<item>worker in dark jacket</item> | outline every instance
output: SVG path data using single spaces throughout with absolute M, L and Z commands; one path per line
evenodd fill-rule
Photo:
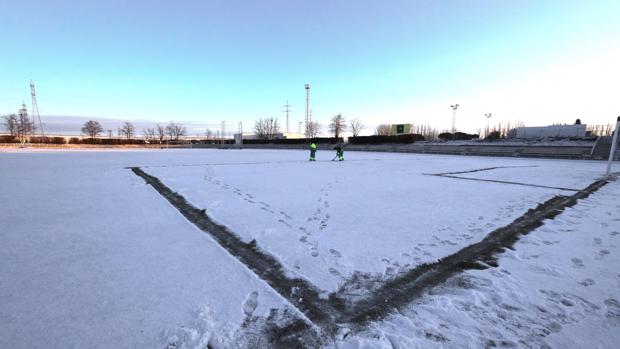
M 313 141 L 310 146 L 310 157 L 309 161 L 316 161 L 316 154 L 317 146 Z

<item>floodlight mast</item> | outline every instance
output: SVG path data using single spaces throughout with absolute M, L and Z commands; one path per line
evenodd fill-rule
M 484 136 L 488 136 L 490 128 L 490 124 L 489 124 L 491 116 L 492 118 L 492 113 L 486 113 L 485 116 L 487 121 L 486 130 L 486 135 Z
M 610 151 L 610 153 L 606 170 L 606 176 L 610 177 L 612 164 L 617 147 L 618 139 L 618 134 L 620 130 L 620 116 L 618 116 L 612 141 L 612 145 Z
M 456 133 L 456 112 L 459 107 L 459 104 L 455 104 L 450 106 L 452 109 L 453 110 L 452 115 L 452 133 Z
M 305 84 L 306 97 L 305 124 L 305 136 L 309 138 L 310 136 L 311 131 L 310 131 L 312 126 L 311 125 L 312 122 L 310 108 L 310 84 Z

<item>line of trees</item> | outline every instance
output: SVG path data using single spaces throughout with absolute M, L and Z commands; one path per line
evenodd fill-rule
M 35 132 L 36 128 L 33 122 L 30 121 L 30 119 L 26 113 L 20 113 L 18 114 L 12 114 L 3 116 L 2 121 L 4 128 L 8 131 L 11 136 L 16 137 L 23 143 L 27 137 L 31 135 Z
M 267 117 L 265 118 L 260 118 L 254 122 L 253 130 L 258 139 L 268 140 L 277 138 L 281 132 L 281 128 L 278 119 L 273 117 Z M 349 126 L 356 137 L 366 126 L 358 119 L 353 119 L 348 126 L 346 120 L 340 113 L 331 118 L 328 128 L 329 132 L 336 138 L 341 137 L 343 132 L 345 132 Z M 316 138 L 320 133 L 322 126 L 318 121 L 312 121 L 307 125 L 306 134 L 307 138 Z
M 187 135 L 187 129 L 183 124 L 172 121 L 168 125 L 164 126 L 157 123 L 154 128 L 146 128 L 142 130 L 142 134 L 143 138 L 149 141 L 158 141 L 161 143 L 168 137 L 169 140 L 177 141 L 182 137 Z M 83 134 L 91 138 L 96 138 L 104 132 L 102 125 L 98 121 L 92 120 L 88 120 L 83 126 L 81 130 Z M 130 140 L 136 137 L 136 128 L 134 124 L 130 122 L 124 122 L 117 130 L 117 136 Z M 108 130 L 108 138 L 112 138 L 112 130 Z
M 277 118 L 271 117 L 267 117 L 265 118 L 261 118 L 256 121 L 254 125 L 254 131 L 258 139 L 269 139 L 267 140 L 278 138 L 278 134 L 280 133 L 280 126 Z

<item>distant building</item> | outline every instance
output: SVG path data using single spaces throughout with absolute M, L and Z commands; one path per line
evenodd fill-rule
M 406 134 L 410 134 L 412 129 L 412 124 L 393 124 L 391 125 L 390 126 L 390 131 L 389 136 L 394 136 Z
M 583 124 L 576 124 L 574 125 L 556 125 L 540 127 L 519 127 L 515 129 L 514 137 L 518 139 L 533 139 L 556 138 L 586 138 L 586 129 L 587 125 Z
M 293 139 L 306 138 L 304 134 L 294 133 L 284 133 L 283 136 L 284 138 L 289 139 Z
M 305 135 L 296 133 L 280 133 L 282 132 L 272 135 L 274 136 L 270 139 L 292 139 L 305 138 Z M 238 133 L 234 134 L 235 143 L 237 144 L 241 144 L 242 139 L 252 140 L 259 139 L 257 135 L 253 133 L 245 133 L 244 132 L 242 136 Z

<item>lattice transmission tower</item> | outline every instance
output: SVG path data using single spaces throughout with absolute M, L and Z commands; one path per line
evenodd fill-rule
M 30 86 L 32 102 L 32 123 L 33 125 L 32 130 L 32 134 L 34 135 L 37 128 L 39 129 L 42 136 L 46 136 L 44 130 L 40 116 L 36 95 L 34 82 L 31 79 L 30 84 Z

